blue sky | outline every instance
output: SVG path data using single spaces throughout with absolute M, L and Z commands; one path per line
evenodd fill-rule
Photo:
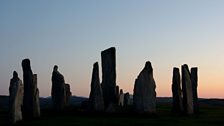
M 7 95 L 8 91 L 9 81 L 14 70 L 18 71 L 20 79 L 22 75 L 21 61 L 25 58 L 30 58 L 33 72 L 38 74 L 38 85 L 41 97 L 50 95 L 51 83 L 51 74 L 54 64 L 59 65 L 59 70 L 65 77 L 66 82 L 71 84 L 73 95 L 89 96 L 89 93 L 92 68 L 93 63 L 97 61 L 101 64 L 100 53 L 103 50 L 112 46 L 116 47 L 117 51 L 117 84 L 126 91 L 132 92 L 134 85 L 134 80 L 142 69 L 147 60 L 151 61 L 154 68 L 154 75 L 157 85 L 157 92 L 158 96 L 171 96 L 171 90 L 172 68 L 176 66 L 179 67 L 186 62 L 191 67 L 195 66 L 199 67 L 199 97 L 224 97 L 220 87 L 223 87 L 224 61 L 222 54 L 224 54 L 224 24 L 224 1 L 220 0 L 190 0 L 186 1 L 172 0 L 167 1 L 165 0 L 138 0 L 93 0 L 89 1 L 77 0 L 69 0 L 65 1 L 53 0 L 43 0 L 37 1 L 21 0 L 19 1 L 0 1 L 0 56 L 1 60 L 0 65 L 0 95 Z

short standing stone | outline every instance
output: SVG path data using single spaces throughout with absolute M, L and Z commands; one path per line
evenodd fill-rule
M 198 82 L 198 68 L 196 67 L 192 68 L 191 69 L 191 80 L 192 86 L 193 98 L 194 112 L 196 115 L 199 111 L 199 107 L 198 96 L 197 92 Z
M 130 105 L 130 96 L 128 92 L 124 94 L 124 106 L 126 106 Z
M 124 94 L 122 89 L 120 90 L 119 99 L 119 106 L 124 106 Z
M 181 95 L 182 94 L 181 92 L 180 79 L 180 75 L 179 68 L 174 68 L 173 71 L 172 87 L 173 102 L 172 111 L 177 113 L 181 113 L 183 111 L 183 107 Z
M 146 62 L 144 69 L 141 71 L 138 77 L 135 82 L 134 91 L 133 101 L 134 103 L 134 107 L 137 113 L 155 113 L 156 111 L 156 90 L 155 92 L 156 85 L 153 76 L 153 69 L 150 62 L 148 62 L 150 61 Z
M 94 62 L 92 75 L 91 86 L 91 90 L 89 98 L 89 102 L 91 104 L 89 104 L 90 106 L 89 107 L 91 111 L 102 111 L 104 110 L 104 106 L 103 95 L 100 83 L 99 76 L 99 69 L 98 62 L 96 62 L 95 64 Z
M 10 118 L 10 122 L 13 124 L 17 122 L 18 121 L 22 120 L 22 111 L 21 109 L 23 101 L 23 88 L 22 81 L 20 80 L 16 71 L 13 72 L 13 77 L 10 81 L 9 93 L 10 97 L 9 95 L 9 101 L 10 105 L 9 106 Z
M 23 73 L 24 89 L 23 107 L 23 117 L 26 119 L 34 118 L 39 116 L 38 112 L 39 106 L 39 93 L 37 88 L 37 84 L 35 83 L 35 79 L 33 82 L 33 73 L 31 69 L 30 62 L 30 60 L 28 59 L 24 59 L 22 62 Z
M 70 90 L 70 85 L 69 84 L 65 84 L 65 95 L 66 93 L 65 98 L 65 105 L 68 106 L 69 104 L 70 98 L 72 94 L 72 92 Z
M 106 108 L 110 105 L 108 104 L 117 104 L 118 99 L 117 101 L 116 90 L 116 59 L 115 52 L 116 52 L 114 47 L 112 47 L 108 49 L 101 52 L 102 66 L 102 88 L 103 92 L 104 104 Z
M 183 108 L 185 113 L 188 114 L 193 114 L 193 102 L 192 91 L 192 87 L 190 75 L 189 69 L 187 65 L 185 64 L 183 65 L 182 66 L 182 83 L 183 99 Z
M 52 87 L 51 94 L 52 98 L 53 108 L 55 111 L 62 111 L 64 109 L 65 105 L 65 84 L 64 77 L 58 70 L 58 65 L 57 67 L 55 64 L 54 69 L 52 73 Z
M 116 87 L 115 93 L 116 91 L 117 103 L 119 106 L 119 100 L 120 94 L 119 90 L 120 91 L 118 84 Z

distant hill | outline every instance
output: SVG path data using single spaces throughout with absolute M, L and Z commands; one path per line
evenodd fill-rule
M 215 107 L 222 106 L 223 108 L 224 104 L 224 99 L 206 99 L 202 98 L 204 99 L 199 99 L 199 101 L 200 105 L 207 106 L 217 106 Z M 71 96 L 70 101 L 70 105 L 75 106 L 81 106 L 81 105 L 83 101 L 87 101 L 88 99 L 88 98 L 80 96 Z M 51 97 L 44 97 L 46 98 L 41 97 L 40 100 L 40 107 L 43 108 L 47 108 L 51 107 L 51 102 L 52 104 Z M 163 104 L 168 105 L 172 105 L 172 98 L 170 97 L 157 97 L 157 104 L 159 105 Z M 9 98 L 8 96 L 0 96 L 0 108 L 8 108 Z

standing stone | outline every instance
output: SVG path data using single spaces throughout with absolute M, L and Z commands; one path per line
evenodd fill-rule
M 173 102 L 172 111 L 177 113 L 181 113 L 183 111 L 183 107 L 181 95 L 181 91 L 180 80 L 180 75 L 179 68 L 174 68 L 173 71 L 172 87 Z
M 30 60 L 28 59 L 24 59 L 22 62 L 23 73 L 24 89 L 23 107 L 23 117 L 26 119 L 30 119 L 40 116 L 37 113 L 39 106 L 39 92 L 37 88 L 37 83 L 33 82 L 37 80 L 34 80 L 33 77 L 33 73 L 31 69 L 30 62 Z
M 72 94 L 72 92 L 70 90 L 70 85 L 69 84 L 65 84 L 65 105 L 68 106 L 69 104 L 70 98 Z
M 9 94 L 10 95 L 9 98 L 9 107 L 10 119 L 10 123 L 13 124 L 21 120 L 22 120 L 22 111 L 21 109 L 23 101 L 23 88 L 22 81 L 20 80 L 16 71 L 13 72 L 13 77 L 10 81 Z
M 121 106 L 124 106 L 124 96 L 122 88 L 120 91 L 119 98 L 119 104 L 117 105 Z
M 144 68 L 140 73 L 138 77 L 135 81 L 133 101 L 134 103 L 134 107 L 137 113 L 155 113 L 156 111 L 156 90 L 155 92 L 156 85 L 153 76 L 153 69 L 150 62 L 148 61 L 147 61 Z
M 89 98 L 90 108 L 91 111 L 102 111 L 104 110 L 104 106 L 103 95 L 100 83 L 99 76 L 99 71 L 98 62 L 96 62 L 95 64 L 94 62 L 92 75 L 91 86 L 91 90 Z
M 128 92 L 124 94 L 124 105 L 126 108 L 129 104 L 130 106 L 130 96 Z
M 61 111 L 64 109 L 65 105 L 65 85 L 64 76 L 58 71 L 58 67 L 59 66 L 55 65 L 52 73 L 52 87 L 51 94 L 52 98 L 53 108 L 56 112 Z
M 34 117 L 39 117 L 40 115 L 40 111 L 39 96 L 39 91 L 37 87 L 37 74 L 33 74 L 33 78 L 34 90 L 34 95 L 35 93 L 34 97 L 35 95 L 34 100 Z
M 105 50 L 101 52 L 102 66 L 102 88 L 103 92 L 104 104 L 106 108 L 110 105 L 108 104 L 117 104 L 116 90 L 116 60 L 115 51 L 116 53 L 115 47 L 111 47 L 111 48 Z
M 187 65 L 185 64 L 183 65 L 182 66 L 182 83 L 183 99 L 183 108 L 185 113 L 188 114 L 193 114 L 193 103 L 192 90 L 192 86 L 191 82 L 190 73 Z
M 193 99 L 193 106 L 194 112 L 196 115 L 199 111 L 199 107 L 198 96 L 197 92 L 198 82 L 198 68 L 196 67 L 192 68 L 191 69 L 191 81 L 192 85 Z
M 119 90 L 120 92 L 119 86 L 117 84 L 115 91 L 116 93 L 117 103 L 119 106 L 119 100 L 120 94 Z

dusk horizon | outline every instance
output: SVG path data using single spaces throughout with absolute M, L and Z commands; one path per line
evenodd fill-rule
M 39 89 L 40 97 L 46 97 L 51 96 L 51 89 L 52 83 L 51 79 L 54 65 L 58 65 L 58 70 L 64 77 L 66 83 L 70 84 L 72 95 L 79 96 L 89 97 L 93 65 L 97 61 L 99 64 L 100 83 L 102 82 L 101 51 L 112 47 L 116 47 L 116 84 L 125 92 L 133 93 L 135 80 L 144 67 L 147 61 L 151 62 L 153 69 L 153 75 L 155 80 L 157 97 L 172 97 L 172 84 L 173 68 L 177 67 L 181 69 L 181 65 L 188 64 L 189 68 L 198 67 L 198 98 L 217 98 L 224 99 L 223 89 L 224 61 L 223 55 L 224 39 L 224 18 L 222 12 L 224 12 L 224 2 L 220 0 L 214 1 L 204 0 L 179 2 L 175 0 L 169 1 L 106 1 L 84 1 L 44 1 L 25 1 L 0 1 L 0 14 L 1 18 L 0 23 L 0 58 L 2 59 L 0 65 L 0 95 L 9 95 L 9 88 L 10 80 L 13 75 L 13 71 L 17 71 L 19 77 L 23 82 L 22 59 L 30 58 L 31 68 L 34 74 L 37 74 L 37 86 Z

